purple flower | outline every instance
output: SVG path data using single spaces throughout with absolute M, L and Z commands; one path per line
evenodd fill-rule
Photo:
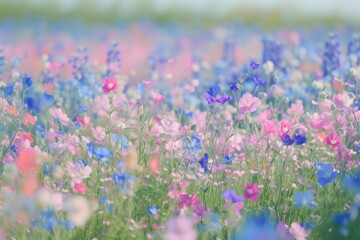
M 242 197 L 240 195 L 236 195 L 236 192 L 234 190 L 228 189 L 230 190 L 225 190 L 222 195 L 223 199 L 230 201 L 233 203 L 235 203 L 243 201 Z
M 253 70 L 255 70 L 259 68 L 260 64 L 259 64 L 254 61 L 253 60 L 250 64 L 250 66 L 251 66 Z
M 205 172 L 206 174 L 209 170 L 207 165 L 208 163 L 208 153 L 205 153 L 203 157 L 198 161 L 202 168 L 203 168 Z
M 253 77 L 253 79 L 257 85 L 265 85 L 266 84 L 266 80 L 262 79 L 258 77 Z
M 282 139 L 284 145 L 288 146 L 293 144 L 294 143 L 294 139 L 291 139 L 291 138 L 287 133 Z

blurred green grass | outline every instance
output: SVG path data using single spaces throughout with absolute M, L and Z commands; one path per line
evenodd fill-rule
M 360 27 L 360 21 L 346 19 L 339 15 L 308 15 L 306 16 L 294 9 L 285 16 L 281 10 L 275 8 L 261 9 L 252 6 L 244 5 L 236 5 L 224 14 L 217 14 L 217 9 L 213 6 L 209 4 L 199 14 L 184 8 L 172 8 L 165 11 L 158 11 L 151 0 L 145 0 L 137 1 L 137 7 L 127 11 L 127 1 L 114 1 L 105 9 L 99 10 L 98 5 L 96 0 L 78 0 L 71 8 L 67 9 L 61 8 L 60 1 L 46 1 L 41 4 L 35 4 L 28 0 L 0 0 L 0 19 L 27 20 L 34 18 L 50 22 L 66 21 L 64 22 L 80 21 L 90 24 L 111 24 L 116 22 L 129 23 L 147 20 L 162 24 L 171 23 L 179 23 L 188 26 L 210 27 L 216 25 L 234 22 L 240 22 L 246 25 L 255 25 L 263 28 L 286 27 L 302 27 L 318 25 L 335 26 L 339 26 L 350 25 L 356 28 Z

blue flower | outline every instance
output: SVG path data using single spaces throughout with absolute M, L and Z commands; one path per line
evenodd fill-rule
M 32 78 L 27 76 L 25 76 L 22 78 L 22 82 L 23 86 L 27 87 L 31 87 L 33 83 Z
M 153 216 L 157 216 L 159 214 L 159 210 L 156 206 L 152 206 L 148 208 L 148 215 Z
M 106 160 L 112 157 L 112 154 L 111 153 L 107 148 L 103 147 L 99 147 L 95 149 L 94 152 L 95 157 L 96 157 L 100 160 Z
M 232 162 L 231 156 L 227 155 L 224 157 L 224 163 L 227 164 L 231 164 Z
M 12 82 L 10 83 L 4 88 L 4 92 L 5 96 L 9 96 L 13 94 L 14 92 L 14 88 L 15 84 L 16 83 Z
M 305 134 L 301 133 L 300 130 L 296 130 L 293 135 L 293 139 L 294 139 L 296 145 L 301 145 L 307 142 L 307 138 L 306 138 Z
M 318 182 L 323 187 L 330 183 L 336 178 L 338 177 L 339 173 L 333 170 L 333 168 L 332 164 L 324 164 L 323 166 L 319 168 L 317 172 Z
M 356 102 L 353 106 L 353 112 L 356 112 L 360 110 L 360 102 Z
M 259 64 L 254 61 L 252 61 L 249 65 L 251 66 L 253 70 L 255 70 L 259 68 L 260 64 Z
M 208 155 L 206 152 L 203 157 L 198 161 L 202 168 L 203 168 L 205 172 L 206 174 L 209 170 L 207 165 L 208 163 Z
M 293 144 L 294 143 L 294 139 L 291 139 L 291 138 L 287 133 L 282 139 L 284 145 L 288 146 Z
M 314 199 L 312 192 L 309 190 L 308 190 L 304 192 L 299 192 L 294 195 L 294 204 L 299 207 L 305 207 L 312 208 L 316 205 L 313 203 Z
M 231 83 L 230 86 L 230 90 L 233 92 L 237 92 L 238 91 L 238 87 L 237 87 L 236 83 Z
M 209 88 L 209 90 L 207 92 L 210 96 L 215 97 L 220 93 L 221 89 L 219 86 L 217 86 Z
M 190 138 L 188 137 L 183 138 L 183 143 L 185 150 L 189 151 L 190 152 L 196 153 L 202 150 L 201 144 L 201 140 L 198 136 L 194 135 L 191 135 Z
M 47 231 L 51 233 L 53 233 L 54 229 L 58 224 L 58 223 L 55 217 L 55 212 L 53 211 L 42 211 L 39 216 L 37 216 L 33 222 L 33 225 L 37 227 Z
M 360 171 L 358 171 L 353 175 L 345 175 L 343 180 L 343 184 L 347 190 L 355 194 L 359 194 L 360 192 Z
M 128 139 L 124 136 L 122 136 L 121 139 L 121 146 L 122 150 L 128 150 Z M 111 137 L 114 142 L 117 142 L 118 140 L 118 136 L 116 134 L 112 134 L 112 136 Z
M 80 112 L 83 113 L 88 111 L 88 110 L 85 104 L 80 104 L 79 109 Z

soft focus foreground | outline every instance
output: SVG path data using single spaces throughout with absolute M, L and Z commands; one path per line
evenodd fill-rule
M 67 32 L 60 26 L 51 29 L 43 26 L 31 31 L 14 31 L 10 23 L 4 22 L 1 29 L 0 66 L 1 151 L 0 176 L 0 239 L 158 239 L 177 240 L 210 239 L 353 239 L 360 238 L 360 156 L 360 105 L 359 101 L 360 61 L 360 38 L 351 31 L 339 28 L 334 34 L 320 28 L 304 31 L 275 31 L 264 35 L 253 29 L 232 27 L 193 31 L 179 27 L 161 27 L 150 24 L 140 24 L 119 29 L 107 27 L 84 29 L 73 25 Z

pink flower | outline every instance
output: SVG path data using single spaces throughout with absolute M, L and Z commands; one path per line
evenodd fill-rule
M 97 126 L 96 128 L 92 128 L 92 132 L 94 137 L 98 143 L 103 143 L 101 142 L 105 139 L 106 135 L 105 129 L 102 127 Z
M 70 118 L 66 115 L 67 114 L 63 112 L 61 108 L 53 108 L 49 110 L 50 114 L 56 119 L 60 121 L 64 126 L 66 126 L 71 122 Z
M 35 117 L 31 115 L 31 114 L 27 112 L 27 113 L 24 114 L 22 123 L 26 126 L 33 125 L 34 125 L 36 121 Z
M 336 148 L 339 144 L 341 139 L 340 136 L 339 137 L 336 133 L 332 132 L 334 133 L 330 133 L 328 137 L 326 139 L 326 144 L 330 145 L 334 148 Z
M 181 217 L 177 218 L 170 218 L 167 222 L 166 226 L 165 239 L 168 240 L 196 240 L 198 235 L 196 230 L 193 225 L 193 219 L 189 217 Z
M 280 124 L 280 129 L 278 133 L 279 137 L 282 138 L 285 136 L 283 135 L 289 134 L 289 133 L 292 129 L 292 125 L 291 123 L 286 121 L 282 121 Z
M 253 97 L 250 93 L 247 93 L 243 95 L 243 96 L 239 101 L 239 106 L 240 110 L 243 114 L 255 112 L 259 105 L 260 105 L 260 101 L 257 97 Z
M 268 135 L 269 134 L 275 133 L 276 129 L 276 126 L 274 122 L 270 120 L 265 120 L 262 125 L 262 129 L 264 133 L 264 134 Z
M 289 232 L 294 236 L 296 240 L 306 240 L 308 235 L 309 235 L 309 232 L 304 229 L 299 223 L 295 222 L 294 221 L 291 225 Z
M 113 77 L 109 78 L 105 78 L 103 81 L 103 85 L 102 90 L 106 93 L 108 93 L 117 89 L 118 88 L 118 84 L 116 79 Z
M 164 101 L 165 101 L 166 97 L 158 93 L 154 92 L 152 92 L 152 96 L 155 101 L 155 103 L 160 103 Z
M 143 84 L 147 87 L 151 87 L 154 83 L 150 81 L 143 80 Z
M 259 189 L 257 184 L 254 184 L 248 183 L 247 182 L 246 187 L 244 191 L 244 197 L 250 200 L 251 201 L 256 201 L 258 199 L 259 193 Z
M 176 136 L 179 135 L 180 131 L 181 124 L 177 122 L 172 122 L 166 119 L 161 119 L 160 124 L 158 127 L 158 129 L 159 133 L 164 134 L 168 134 L 172 136 Z
M 84 183 L 76 183 L 73 188 L 75 192 L 81 194 L 85 194 L 86 192 L 86 187 Z

